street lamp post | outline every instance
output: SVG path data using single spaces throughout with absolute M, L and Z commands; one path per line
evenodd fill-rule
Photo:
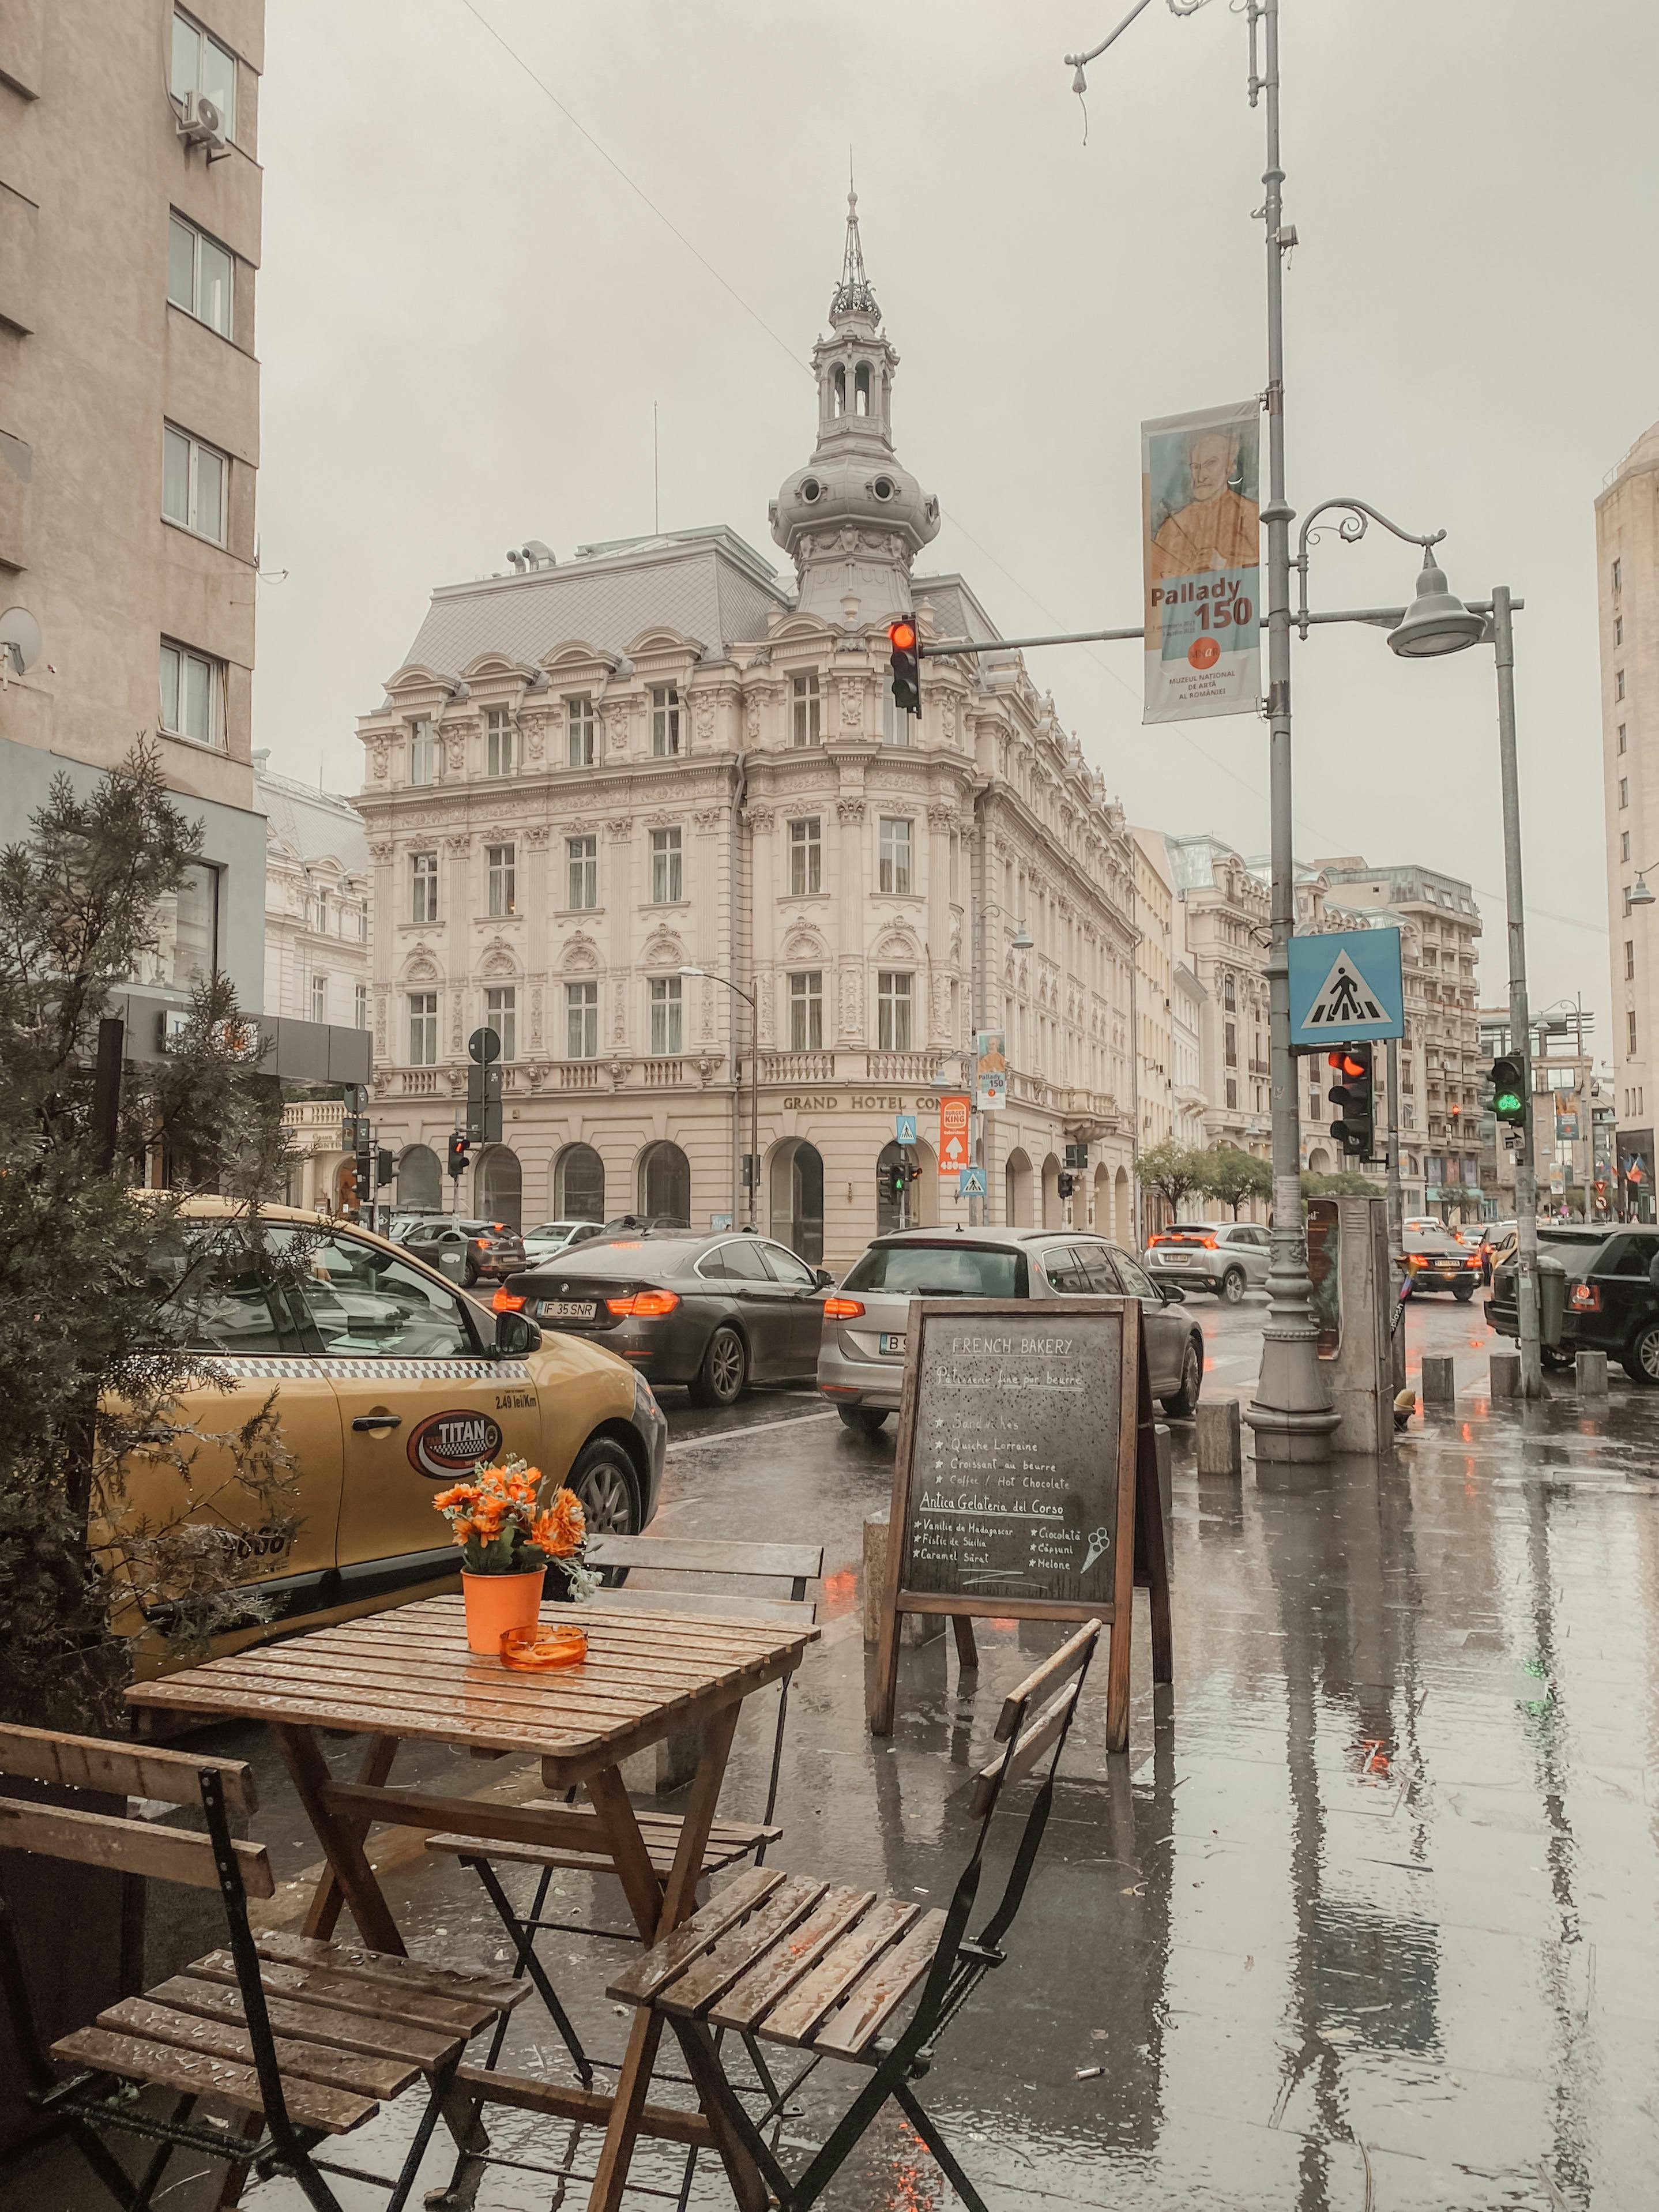
M 721 984 L 748 1006 L 751 1015 L 750 1082 L 750 1161 L 746 1227 L 757 1229 L 758 1186 L 760 1167 L 758 1146 L 758 1022 L 757 994 L 747 992 L 732 980 L 696 965 L 682 965 L 678 971 L 684 977 L 708 979 Z M 741 1110 L 740 1093 L 734 1081 L 734 1112 L 740 1122 Z M 738 1057 L 734 1042 L 734 1075 Z
M 968 994 L 970 1040 L 985 1026 L 983 998 L 989 963 L 988 955 L 979 938 L 988 928 L 991 914 L 1006 914 L 1000 902 L 979 900 L 969 938 L 970 969 Z M 972 1151 L 975 1164 L 987 1169 L 985 1198 L 969 1200 L 969 1226 L 988 1224 L 991 1216 L 990 1179 L 986 1156 L 984 1115 L 977 1105 L 976 1053 L 971 1047 L 963 1053 L 963 1086 L 969 1096 L 972 1119 Z M 1013 951 L 1030 951 L 1035 943 L 1023 921 L 1017 924 L 1012 944 Z

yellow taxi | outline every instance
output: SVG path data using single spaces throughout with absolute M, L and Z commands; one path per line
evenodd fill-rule
M 656 1510 L 667 1431 L 648 1382 L 613 1354 L 574 1335 L 542 1333 L 520 1312 L 489 1315 L 433 1269 L 369 1231 L 284 1208 L 262 1209 L 263 1237 L 277 1264 L 263 1260 L 231 1204 L 203 1200 L 152 1250 L 151 1268 L 172 1334 L 199 1358 L 205 1380 L 180 1394 L 180 1417 L 209 1437 L 228 1436 L 255 1416 L 271 1395 L 289 1466 L 283 1521 L 241 1531 L 247 1585 L 268 1599 L 270 1619 L 216 1639 L 217 1652 L 434 1594 L 458 1572 L 458 1558 L 432 1497 L 482 1461 L 518 1455 L 577 1492 L 592 1533 L 637 1533 Z M 126 1462 L 126 1510 L 138 1516 L 177 1511 L 179 1474 L 167 1451 L 139 1451 Z M 228 1446 L 210 1443 L 198 1450 L 191 1472 L 197 1511 L 224 1516 L 240 1492 Z M 139 1672 L 153 1674 L 166 1663 L 159 1639 L 140 1649 Z

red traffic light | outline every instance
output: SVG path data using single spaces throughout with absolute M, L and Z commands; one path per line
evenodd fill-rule
M 908 620 L 901 619 L 889 625 L 890 646 L 893 650 L 906 653 L 913 651 L 916 643 L 916 633 L 914 624 Z

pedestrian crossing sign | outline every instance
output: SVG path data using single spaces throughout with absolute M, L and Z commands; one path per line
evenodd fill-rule
M 1403 1035 L 1403 1000 L 1400 930 L 1391 927 L 1292 935 L 1288 950 L 1292 1048 L 1314 1049 L 1342 1042 L 1395 1039 Z
M 987 1179 L 985 1169 L 981 1166 L 965 1166 L 957 1170 L 958 1185 L 958 1196 L 981 1197 L 987 1195 Z

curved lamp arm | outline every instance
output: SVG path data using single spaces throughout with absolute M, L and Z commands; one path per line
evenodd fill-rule
M 1310 545 L 1321 533 L 1315 526 L 1321 516 L 1336 510 L 1345 517 L 1336 526 L 1340 540 L 1349 544 L 1360 542 L 1373 520 L 1401 541 L 1420 546 L 1425 552 L 1446 536 L 1444 529 L 1423 536 L 1403 529 L 1367 502 L 1351 497 L 1338 497 L 1322 502 L 1308 514 L 1298 533 L 1298 551 L 1291 565 L 1298 574 L 1298 605 L 1297 620 L 1300 636 L 1305 641 L 1309 629 L 1308 580 Z

